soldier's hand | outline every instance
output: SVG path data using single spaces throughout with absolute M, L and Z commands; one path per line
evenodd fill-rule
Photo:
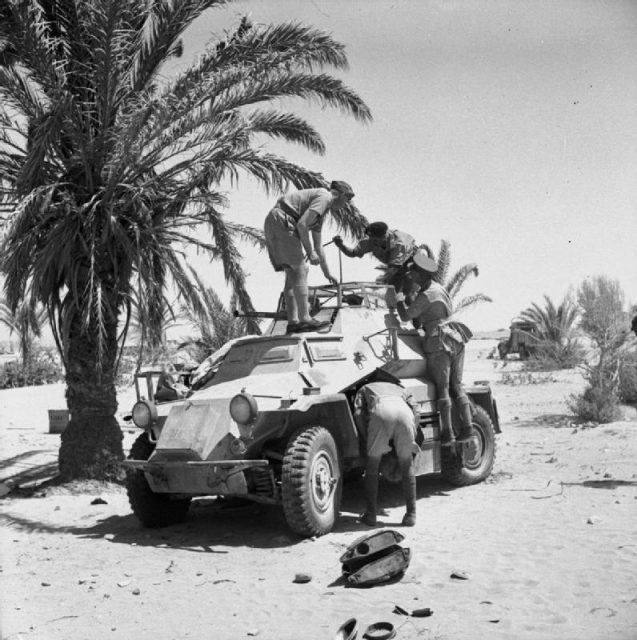
M 343 241 L 341 236 L 339 235 L 335 235 L 332 240 L 338 248 L 341 248 L 343 245 Z
M 338 280 L 333 276 L 330 274 L 325 274 L 325 275 L 327 279 L 331 284 L 336 285 L 338 284 Z
M 313 250 L 308 256 L 308 260 L 312 265 L 316 265 L 320 264 L 320 259 L 316 251 Z

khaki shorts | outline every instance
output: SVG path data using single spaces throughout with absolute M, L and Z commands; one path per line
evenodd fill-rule
M 305 257 L 301 241 L 291 221 L 279 208 L 276 207 L 270 211 L 265 220 L 264 226 L 265 240 L 270 259 L 275 271 L 279 271 L 304 263 Z
M 412 410 L 402 398 L 395 396 L 384 396 L 379 398 L 370 414 L 367 437 L 367 453 L 369 457 L 379 458 L 391 450 L 390 439 L 399 458 L 407 458 L 419 450 L 415 442 L 416 427 L 414 414 Z

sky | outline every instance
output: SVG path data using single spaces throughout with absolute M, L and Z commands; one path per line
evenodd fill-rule
M 379 0 L 248 0 L 207 12 L 186 32 L 183 64 L 247 13 L 255 23 L 300 22 L 324 30 L 345 45 L 350 69 L 334 73 L 366 100 L 374 119 L 368 126 L 336 111 L 292 102 L 289 106 L 306 117 L 323 136 L 328 151 L 322 157 L 288 144 L 271 144 L 268 148 L 331 178 L 347 180 L 356 192 L 355 203 L 370 221 L 383 220 L 437 250 L 443 238 L 451 243 L 452 271 L 466 263 L 477 263 L 481 274 L 466 283 L 463 294 L 486 293 L 494 302 L 477 306 L 464 317 L 473 330 L 484 331 L 507 327 L 514 316 L 546 294 L 556 303 L 587 278 L 602 274 L 619 280 L 629 303 L 637 303 L 637 5 L 636 1 L 542 0 L 453 1 Z M 248 246 L 243 248 L 251 296 L 257 309 L 272 310 L 278 298 L 283 278 L 272 270 L 266 255 Z M 260 228 L 275 199 L 246 179 L 229 196 L 228 218 Z M 332 246 L 325 248 L 332 272 L 345 280 L 373 280 L 378 274 L 374 258 L 347 259 Z M 223 273 L 206 259 L 193 257 L 192 262 L 211 285 L 222 288 Z M 325 282 L 317 266 L 310 273 L 310 284 Z M 338 230 L 327 225 L 322 232 L 326 243 Z
M 637 8 L 635 0 L 478 0 L 454 1 L 398 0 L 241 0 L 203 14 L 184 34 L 185 54 L 163 70 L 166 76 L 191 63 L 209 42 L 216 42 L 246 14 L 256 23 L 302 22 L 328 32 L 345 46 L 350 69 L 332 72 L 365 99 L 374 121 L 366 126 L 337 111 L 294 101 L 287 105 L 319 129 L 328 150 L 322 157 L 285 143 L 268 144 L 268 148 L 331 179 L 347 180 L 354 188 L 356 205 L 370 221 L 383 220 L 437 250 L 443 238 L 451 243 L 452 271 L 467 263 L 477 263 L 481 274 L 466 283 L 463 294 L 484 293 L 494 301 L 474 308 L 463 318 L 475 332 L 508 327 L 512 318 L 532 303 L 542 303 L 545 293 L 556 303 L 588 277 L 603 275 L 618 279 L 630 303 L 637 303 Z M 257 310 L 274 310 L 284 279 L 273 271 L 266 254 L 242 245 L 249 291 Z M 228 219 L 260 228 L 275 200 L 246 177 L 229 193 Z M 374 258 L 341 259 L 334 245 L 325 248 L 332 273 L 346 281 L 376 279 Z M 229 300 L 220 266 L 192 253 L 190 260 L 207 283 Z M 324 283 L 320 268 L 312 267 L 309 284 Z M 322 232 L 326 243 L 338 230 L 327 224 Z

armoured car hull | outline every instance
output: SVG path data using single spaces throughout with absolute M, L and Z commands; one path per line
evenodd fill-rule
M 409 392 L 420 413 L 417 442 L 420 450 L 415 459 L 416 474 L 443 473 L 455 484 L 472 484 L 490 475 L 495 453 L 495 435 L 499 428 L 496 406 L 487 383 L 466 388 L 474 406 L 474 437 L 463 452 L 464 464 L 441 453 L 435 386 L 426 378 L 426 361 L 420 348 L 421 337 L 415 330 L 403 328 L 385 304 L 386 286 L 364 283 L 350 284 L 311 288 L 314 316 L 331 324 L 324 331 L 286 335 L 286 324 L 279 308 L 264 335 L 235 340 L 212 376 L 194 374 L 195 383 L 187 398 L 169 403 L 155 403 L 151 397 L 140 397 L 132 412 L 135 423 L 145 431 L 125 464 L 128 469 L 128 494 L 133 510 L 144 525 L 168 524 L 166 515 L 159 517 L 157 511 L 176 513 L 174 521 L 185 518 L 190 499 L 202 496 L 239 496 L 256 501 L 282 505 L 289 526 L 300 535 L 310 536 L 328 533 L 337 518 L 343 479 L 364 469 L 365 428 L 355 423 L 353 407 L 354 395 L 363 384 L 380 379 L 403 385 Z M 388 479 L 398 480 L 393 457 L 387 455 L 381 470 Z M 138 386 L 152 396 L 152 384 Z

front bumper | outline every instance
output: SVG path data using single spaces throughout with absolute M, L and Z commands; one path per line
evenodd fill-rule
M 157 493 L 173 493 L 193 495 L 248 495 L 248 489 L 246 478 L 243 472 L 249 469 L 264 469 L 267 473 L 269 465 L 268 460 L 223 460 L 201 461 L 169 461 L 127 460 L 122 463 L 125 467 L 136 470 L 143 471 L 150 488 Z

